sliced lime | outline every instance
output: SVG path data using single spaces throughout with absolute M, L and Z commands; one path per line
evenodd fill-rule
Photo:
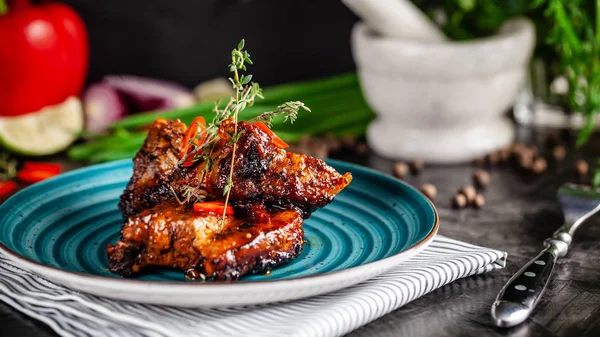
M 13 117 L 0 117 L 0 144 L 9 150 L 23 155 L 38 156 L 54 154 L 64 150 L 76 140 L 83 129 L 84 125 L 84 118 L 81 101 L 76 97 L 69 97 L 68 99 L 57 105 L 45 107 L 38 111 L 24 115 Z

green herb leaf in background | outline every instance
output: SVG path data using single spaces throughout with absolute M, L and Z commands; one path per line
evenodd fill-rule
M 453 40 L 466 40 L 488 36 L 497 32 L 501 25 L 508 20 L 515 17 L 523 15 L 528 15 L 531 10 L 530 0 L 445 0 L 441 1 L 421 0 L 412 0 L 412 2 L 429 15 L 431 19 L 439 24 L 441 28 L 448 37 Z
M 471 11 L 475 8 L 476 2 L 476 0 L 458 0 L 458 4 L 461 9 L 466 12 L 470 12 Z
M 583 114 L 587 119 L 587 123 L 581 131 L 577 140 L 577 146 L 582 146 L 587 142 L 595 127 L 595 119 L 600 109 L 600 1 L 564 0 L 547 0 L 545 15 L 552 24 L 547 41 L 551 45 L 555 48 L 560 58 L 561 68 L 569 83 L 569 106 L 571 110 Z

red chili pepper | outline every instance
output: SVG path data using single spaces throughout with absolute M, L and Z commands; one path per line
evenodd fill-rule
M 35 162 L 25 162 L 23 166 L 24 170 L 41 171 L 51 172 L 57 174 L 61 173 L 62 167 L 58 164 L 53 163 Z
M 204 212 L 209 213 L 222 214 L 225 206 L 225 203 L 221 201 L 210 201 L 206 202 L 194 203 L 193 208 L 195 212 Z M 231 215 L 235 213 L 231 205 L 227 205 L 225 209 L 225 215 Z
M 3 197 L 8 195 L 14 191 L 17 187 L 17 186 L 16 182 L 12 181 L 0 181 L 0 197 Z
M 185 159 L 189 152 L 189 147 L 191 141 L 195 146 L 199 146 L 203 143 L 207 136 L 206 131 L 206 122 L 204 118 L 200 116 L 195 118 L 188 129 L 184 137 L 183 142 L 183 147 L 180 153 L 180 159 Z M 193 161 L 186 161 L 182 166 L 187 167 L 193 164 Z M 196 136 L 200 132 L 200 137 Z
M 272 140 L 273 144 L 280 148 L 284 149 L 289 147 L 290 146 L 286 143 L 280 138 L 266 125 L 262 122 L 256 122 L 252 124 L 252 125 L 258 128 L 267 134 Z
M 23 169 L 17 173 L 17 178 L 21 181 L 30 184 L 36 183 L 41 181 L 58 175 L 58 173 L 51 172 L 47 171 L 37 170 L 33 170 Z

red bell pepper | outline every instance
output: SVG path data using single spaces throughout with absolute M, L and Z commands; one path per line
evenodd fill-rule
M 13 0 L 8 2 L 8 12 L 0 15 L 0 77 L 0 116 L 14 116 L 37 111 L 46 106 L 58 104 L 71 96 L 80 96 L 87 74 L 89 52 L 87 31 L 81 17 L 70 7 L 62 3 L 50 2 L 39 5 L 31 5 L 28 0 Z M 0 7 L 6 4 L 5 0 L 0 0 Z

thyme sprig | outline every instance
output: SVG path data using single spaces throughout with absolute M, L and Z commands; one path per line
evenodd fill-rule
M 301 102 L 297 101 L 290 101 L 292 102 L 287 102 L 281 105 L 274 111 L 266 112 L 250 120 L 249 123 L 252 123 L 260 121 L 263 122 L 270 127 L 272 127 L 272 123 L 275 117 L 282 115 L 284 116 L 284 122 L 290 121 L 291 125 L 297 119 L 297 115 L 300 108 L 304 109 L 306 111 L 310 112 L 312 111 Z
M 204 135 L 198 134 L 195 139 L 190 140 L 189 146 L 192 150 L 184 158 L 179 161 L 179 165 L 191 161 L 202 161 L 206 164 L 202 177 L 201 182 L 214 165 L 212 155 L 216 142 L 223 137 L 219 133 L 222 123 L 229 119 L 233 120 L 234 132 L 228 135 L 229 140 L 227 144 L 232 146 L 232 153 L 229 172 L 226 184 L 222 190 L 225 197 L 225 206 L 223 212 L 224 219 L 233 184 L 233 172 L 238 141 L 244 132 L 238 130 L 239 113 L 245 109 L 254 105 L 256 100 L 264 98 L 260 85 L 252 81 L 253 75 L 244 73 L 248 65 L 253 64 L 249 53 L 244 49 L 246 40 L 242 39 L 231 53 L 231 62 L 228 67 L 233 76 L 229 79 L 235 92 L 223 109 L 220 101 L 216 102 L 213 111 L 215 115 L 212 121 L 206 125 L 205 138 L 199 145 L 198 140 Z M 261 121 L 270 126 L 275 117 L 282 115 L 285 121 L 295 122 L 299 109 L 310 111 L 302 102 L 292 101 L 281 104 L 276 110 L 266 112 L 250 120 L 249 123 Z M 207 196 L 205 191 L 200 188 L 186 185 L 183 192 L 183 201 L 179 201 L 185 203 L 191 200 L 203 200 Z
M 229 79 L 235 91 L 235 98 L 232 97 L 229 105 L 233 111 L 234 127 L 234 134 L 231 136 L 233 144 L 229 175 L 225 186 L 223 192 L 225 196 L 225 206 L 223 210 L 222 218 L 224 219 L 226 214 L 226 208 L 228 204 L 233 183 L 233 171 L 237 146 L 237 141 L 239 140 L 238 129 L 238 118 L 239 112 L 243 110 L 247 107 L 253 105 L 256 97 L 263 98 L 261 89 L 258 83 L 252 83 L 248 85 L 252 79 L 252 74 L 248 75 L 240 74 L 242 70 L 247 71 L 245 63 L 253 64 L 247 51 L 243 50 L 246 41 L 243 38 L 238 44 L 237 48 L 232 51 L 232 62 L 229 66 L 229 70 L 234 74 L 234 77 Z
M 204 201 L 208 195 L 207 191 L 201 188 L 198 182 L 198 186 L 184 185 L 181 190 L 182 192 L 182 198 L 180 198 L 173 188 L 174 187 L 169 187 L 176 201 L 181 205 L 185 205 L 196 202 Z
M 206 139 L 202 144 L 197 145 L 190 141 L 190 145 L 192 150 L 188 155 L 179 162 L 180 165 L 187 161 L 195 161 L 208 159 L 214 145 L 219 138 L 218 131 L 222 122 L 233 117 L 235 124 L 234 134 L 230 136 L 237 141 L 240 136 L 237 131 L 238 114 L 245 109 L 252 106 L 257 98 L 264 98 L 259 84 L 251 81 L 253 76 L 241 74 L 242 70 L 246 71 L 246 64 L 253 64 L 249 53 L 243 49 L 246 44 L 243 38 L 239 43 L 236 49 L 231 52 L 232 62 L 229 66 L 230 71 L 234 74 L 233 78 L 229 78 L 236 95 L 231 98 L 225 107 L 220 108 L 221 102 L 217 101 L 213 109 L 215 115 L 212 121 L 206 126 Z M 210 171 L 211 167 L 211 161 L 207 161 L 206 171 Z

